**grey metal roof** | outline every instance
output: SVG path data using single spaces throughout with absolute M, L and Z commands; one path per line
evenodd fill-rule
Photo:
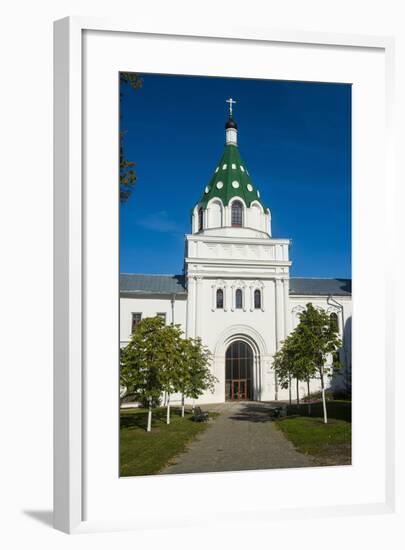
M 290 278 L 290 295 L 318 295 L 325 296 L 330 295 L 351 296 L 351 279 L 302 278 Z
M 164 294 L 186 294 L 186 290 L 184 284 L 184 276 L 180 275 L 166 275 L 144 274 L 120 274 L 120 293 L 133 293 Z
M 120 292 L 131 294 L 181 294 L 185 295 L 187 291 L 185 287 L 185 279 L 183 275 L 166 275 L 144 274 L 120 274 Z M 326 296 L 330 295 L 341 296 L 351 296 L 351 279 L 345 279 L 302 278 L 290 278 L 290 295 L 313 295 Z

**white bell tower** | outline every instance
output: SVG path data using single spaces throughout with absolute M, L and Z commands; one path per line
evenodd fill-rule
M 277 398 L 277 386 L 272 368 L 272 357 L 289 331 L 288 301 L 289 297 L 289 239 L 272 239 L 270 210 L 264 205 L 259 192 L 253 183 L 248 170 L 240 155 L 238 145 L 238 128 L 233 116 L 232 107 L 237 102 L 229 98 L 229 117 L 225 125 L 226 135 L 225 149 L 200 199 L 193 209 L 191 234 L 186 235 L 185 271 L 188 291 L 187 308 L 187 337 L 200 337 L 213 353 L 213 373 L 220 381 L 214 395 L 207 394 L 204 399 L 219 402 L 232 397 L 233 386 L 225 367 L 225 360 L 228 348 L 234 342 L 243 342 L 252 353 L 251 379 L 248 385 L 250 399 L 269 400 Z

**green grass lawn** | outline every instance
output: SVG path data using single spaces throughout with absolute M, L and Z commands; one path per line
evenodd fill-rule
M 318 465 L 344 465 L 351 464 L 351 423 L 341 419 L 329 418 L 328 423 L 324 425 L 323 418 L 302 416 L 300 417 L 284 418 L 276 421 L 275 424 L 294 445 L 299 452 L 313 456 Z
M 120 476 L 131 476 L 157 474 L 180 453 L 185 450 L 189 442 L 206 429 L 211 424 L 207 422 L 193 422 L 191 412 L 187 411 L 185 417 L 181 417 L 179 408 L 171 407 L 171 423 L 166 425 L 166 408 L 154 409 L 152 419 L 152 432 L 146 432 L 147 418 L 147 410 L 139 408 L 125 409 L 120 410 Z M 216 418 L 217 414 L 210 413 L 210 419 Z

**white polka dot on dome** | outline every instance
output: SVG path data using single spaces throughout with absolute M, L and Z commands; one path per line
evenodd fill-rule
M 251 184 L 248 184 L 247 187 L 248 191 L 251 192 L 253 191 L 253 188 Z
M 232 187 L 236 189 L 239 188 L 239 182 L 235 180 L 235 181 L 232 182 Z
M 217 173 L 219 169 L 219 165 L 217 168 L 216 166 L 215 173 Z
M 232 165 L 232 169 L 236 169 L 236 164 L 233 163 Z
M 257 193 L 258 198 L 260 198 L 260 193 L 258 190 Z
M 227 167 L 227 164 L 223 164 L 222 168 L 224 171 Z
M 244 168 L 241 164 L 240 168 L 242 172 L 244 172 Z
M 223 183 L 222 181 L 218 181 L 216 185 L 217 188 L 220 189 L 223 187 Z
M 209 188 L 207 185 L 205 188 L 205 192 L 206 194 L 209 193 Z

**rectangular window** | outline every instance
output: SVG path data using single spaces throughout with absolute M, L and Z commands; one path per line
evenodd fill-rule
M 166 313 L 162 312 L 156 314 L 157 316 L 162 318 L 164 321 L 166 325 Z
M 132 331 L 133 333 L 135 329 L 142 319 L 142 313 L 132 313 Z

